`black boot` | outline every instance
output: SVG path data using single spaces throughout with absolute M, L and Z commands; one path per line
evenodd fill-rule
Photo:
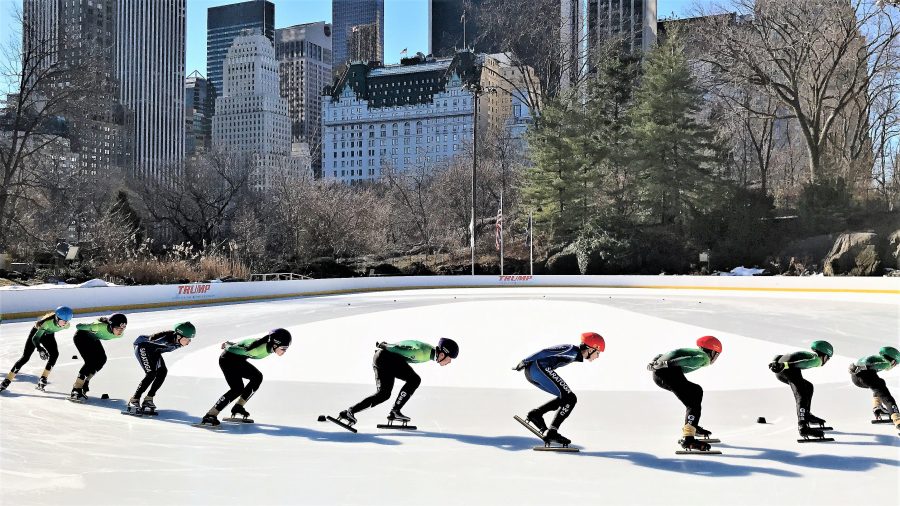
M 709 451 L 711 447 L 711 444 L 696 440 L 694 436 L 684 436 L 679 442 L 682 447 L 686 450 L 691 451 L 695 450 L 700 451 Z
M 701 436 L 703 438 L 709 438 L 711 435 L 711 431 L 707 430 L 703 428 L 698 425 L 698 426 L 695 427 L 695 431 L 697 436 Z
M 391 410 L 387 417 L 388 421 L 410 422 L 411 418 L 407 416 L 402 414 L 399 410 L 395 409 L 396 410 Z
M 8 379 L 4 379 L 0 384 L 0 392 L 1 392 L 7 389 L 11 383 L 12 382 Z
M 824 438 L 824 433 L 822 430 L 809 427 L 810 426 L 806 423 L 798 425 L 798 430 L 800 435 L 805 438 Z
M 809 413 L 807 413 L 805 419 L 808 424 L 823 426 L 825 425 L 826 421 L 813 415 Z
M 352 426 L 356 424 L 357 420 L 353 412 L 349 409 L 339 412 L 338 418 L 341 419 L 346 420 L 347 424 Z
M 220 422 L 215 415 L 207 414 L 202 418 L 201 423 L 201 424 L 206 425 L 216 426 L 220 425 Z
M 531 410 L 527 415 L 527 420 L 533 425 L 543 434 L 548 428 L 545 422 L 542 414 L 536 410 Z
M 249 418 L 250 415 L 242 405 L 234 405 L 231 410 L 231 414 L 232 418 L 238 418 L 239 415 L 245 419 Z
M 553 428 L 549 428 L 546 432 L 543 439 L 546 444 L 557 443 L 564 446 L 568 446 L 571 442 L 571 440 L 559 434 L 558 430 Z

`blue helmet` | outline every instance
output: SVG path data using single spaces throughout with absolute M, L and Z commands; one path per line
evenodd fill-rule
M 57 319 L 65 321 L 70 321 L 73 316 L 73 310 L 69 307 L 65 306 L 61 306 L 55 309 L 54 313 Z

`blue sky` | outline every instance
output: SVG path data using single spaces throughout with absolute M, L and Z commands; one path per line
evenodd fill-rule
M 399 62 L 400 52 L 406 47 L 411 55 L 417 51 L 428 52 L 428 0 L 385 0 L 385 59 L 387 63 Z M 232 3 L 236 0 L 187 0 L 187 27 L 186 74 L 199 69 L 205 76 L 206 70 L 205 58 L 206 46 L 206 10 L 210 7 Z M 273 0 L 276 7 L 275 20 L 276 27 L 283 27 L 305 22 L 324 21 L 331 22 L 331 0 Z M 658 0 L 659 17 L 680 16 L 686 15 L 697 0 Z M 0 33 L 8 34 L 13 25 L 13 9 L 17 6 L 21 7 L 23 0 L 0 0 L 0 27 L 4 27 Z

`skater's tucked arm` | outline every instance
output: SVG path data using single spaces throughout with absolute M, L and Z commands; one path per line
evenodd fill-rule
M 103 340 L 110 340 L 122 337 L 122 335 L 117 335 L 109 330 L 109 324 L 105 321 L 99 321 L 87 324 L 77 324 L 76 326 L 77 330 L 81 330 L 90 332 L 97 338 Z
M 823 365 L 822 359 L 815 353 L 806 351 L 801 351 L 782 356 L 779 362 L 784 363 L 785 368 L 805 369 L 817 367 Z
M 681 348 L 663 355 L 655 361 L 666 363 L 668 367 L 680 367 L 686 373 L 693 371 L 706 366 L 711 363 L 709 356 L 705 352 L 700 349 L 688 348 Z
M 260 359 L 269 355 L 270 353 L 266 345 L 268 341 L 267 338 L 263 338 L 259 339 L 249 338 L 232 345 L 226 347 L 226 352 L 249 357 L 247 358 Z
M 406 340 L 392 344 L 386 344 L 383 349 L 390 352 L 403 356 L 410 363 L 420 363 L 427 362 L 433 359 L 433 354 L 434 346 L 420 341 L 410 340 Z
M 879 372 L 888 370 L 893 367 L 891 363 L 880 355 L 874 355 L 865 357 L 858 360 L 855 365 L 858 367 L 858 370 L 870 370 Z
M 538 362 L 541 367 L 548 367 L 555 368 L 575 361 L 579 361 L 583 360 L 579 347 L 572 345 L 560 345 L 547 348 L 524 359 L 517 367 L 523 368 L 528 366 L 533 363 Z
M 69 327 L 69 323 L 67 322 L 61 326 L 56 323 L 55 319 L 51 317 L 45 321 L 36 323 L 36 329 L 31 339 L 33 345 L 38 349 L 41 338 L 48 333 L 54 333 Z

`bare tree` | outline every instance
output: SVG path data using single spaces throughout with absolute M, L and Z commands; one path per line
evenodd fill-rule
M 3 46 L 0 74 L 8 91 L 0 120 L 0 236 L 0 248 L 8 248 L 13 237 L 12 230 L 21 226 L 16 214 L 35 201 L 27 193 L 40 177 L 39 172 L 50 165 L 49 161 L 58 158 L 63 150 L 69 151 L 69 130 L 75 118 L 85 117 L 103 91 L 96 81 L 105 48 L 91 46 L 91 41 L 75 41 L 76 36 L 64 36 L 60 38 L 44 32 L 23 17 L 20 10 L 13 14 L 22 32 L 12 34 L 8 43 Z M 83 48 L 84 57 L 75 61 L 65 58 L 64 48 L 78 43 Z
M 710 50 L 704 60 L 716 70 L 723 81 L 737 87 L 748 83 L 763 90 L 790 110 L 802 133 L 808 155 L 808 179 L 813 182 L 825 174 L 829 149 L 841 119 L 855 116 L 854 106 L 874 87 L 879 87 L 878 78 L 897 68 L 898 56 L 896 41 L 900 35 L 900 22 L 868 0 L 854 0 L 850 2 L 824 2 L 816 0 L 735 0 L 734 5 L 741 17 L 736 26 L 720 17 L 713 18 L 705 33 Z M 770 111 L 753 109 L 755 115 L 775 117 Z M 850 122 L 865 123 L 867 119 L 863 116 Z
M 171 180 L 147 178 L 133 182 L 142 198 L 148 216 L 158 223 L 174 230 L 195 247 L 201 249 L 207 245 L 216 244 L 227 237 L 229 222 L 235 215 L 243 198 L 248 194 L 250 178 L 255 168 L 252 158 L 227 152 L 210 151 L 185 163 L 183 169 L 173 167 Z

